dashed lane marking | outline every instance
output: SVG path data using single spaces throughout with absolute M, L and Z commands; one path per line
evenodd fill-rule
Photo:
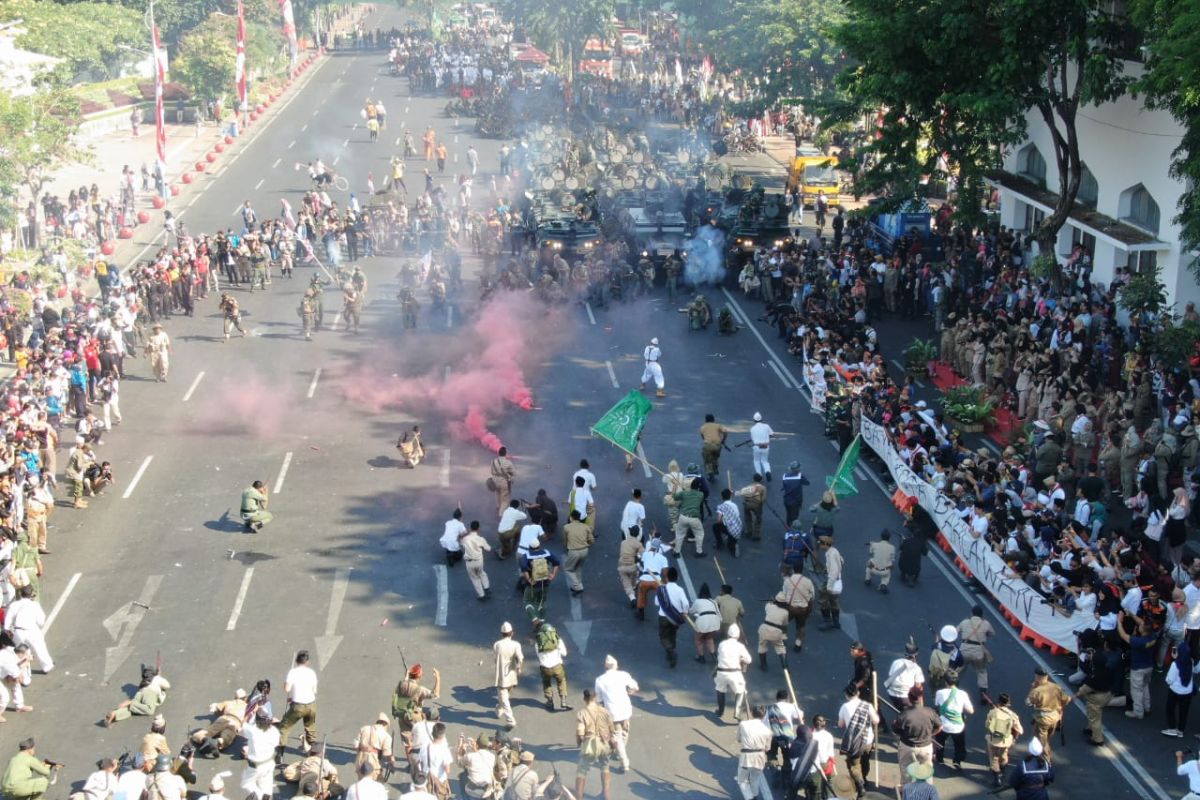
M 288 451 L 285 455 L 280 472 L 275 483 L 273 491 L 276 495 L 280 493 L 291 463 L 293 456 L 293 452 Z
M 129 499 L 154 457 L 155 456 L 151 455 L 146 457 L 135 474 L 133 478 L 123 494 L 121 499 Z
M 245 571 L 232 611 L 226 626 L 226 631 L 232 631 L 236 629 L 236 625 L 242 611 L 243 606 L 254 571 L 254 567 L 248 567 Z
M 190 400 L 196 390 L 202 379 L 205 375 L 205 371 L 200 371 L 195 378 L 182 399 L 182 402 L 186 403 Z

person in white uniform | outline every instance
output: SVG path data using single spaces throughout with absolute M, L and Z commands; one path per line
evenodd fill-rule
M 47 618 L 44 610 L 35 597 L 34 586 L 25 586 L 20 589 L 19 598 L 9 606 L 4 622 L 4 628 L 12 637 L 14 644 L 27 644 L 44 674 L 54 670 L 54 663 L 47 646 L 43 630 Z
M 246 742 L 243 753 L 247 765 L 241 777 L 241 789 L 256 800 L 269 797 L 273 794 L 273 779 L 275 763 L 275 752 L 281 740 L 280 730 L 273 725 L 270 713 L 264 708 L 259 708 L 255 715 L 254 725 L 244 727 L 243 732 Z
M 763 475 L 767 482 L 771 482 L 771 470 L 769 460 L 769 449 L 770 441 L 774 433 L 770 426 L 764 422 L 761 413 L 755 412 L 753 416 L 754 423 L 749 430 L 751 445 L 754 472 Z
M 600 704 L 608 710 L 613 720 L 615 749 L 625 772 L 629 771 L 629 761 L 627 749 L 630 732 L 630 722 L 633 711 L 630 696 L 637 693 L 640 687 L 628 672 L 620 669 L 617 660 L 611 654 L 606 656 L 604 663 L 605 672 L 594 680 L 594 691 Z
M 659 341 L 656 337 L 651 339 L 649 344 L 643 350 L 644 366 L 639 389 L 644 390 L 647 381 L 653 380 L 657 389 L 656 396 L 665 397 L 665 383 L 660 361 L 662 353 L 659 345 Z
M 717 703 L 716 716 L 721 719 L 725 711 L 727 691 L 734 694 L 734 717 L 737 722 L 743 719 L 743 705 L 746 693 L 745 671 L 752 662 L 749 651 L 740 640 L 740 628 L 736 623 L 728 627 L 727 638 L 721 642 L 717 649 L 717 664 L 714 679 Z

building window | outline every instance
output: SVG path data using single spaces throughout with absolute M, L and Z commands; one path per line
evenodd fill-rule
M 1096 250 L 1096 240 L 1095 236 L 1083 230 L 1070 225 L 1072 250 L 1080 244 L 1089 255 L 1094 257 Z
M 1153 272 L 1157 266 L 1157 253 L 1154 251 L 1137 251 L 1128 253 L 1127 267 L 1130 273 L 1135 274 Z
M 1045 218 L 1045 213 L 1041 210 L 1029 204 L 1024 204 L 1024 231 L 1031 234 L 1035 232 Z
M 1139 184 L 1122 192 L 1119 204 L 1119 219 L 1156 235 L 1159 231 L 1160 221 L 1160 213 L 1158 205 L 1143 185 Z
M 1093 174 L 1087 166 L 1083 164 L 1079 186 L 1076 197 L 1076 202 L 1082 206 L 1089 209 L 1096 209 L 1098 200 L 1099 189 L 1097 180 Z
M 1035 145 L 1029 144 L 1019 152 L 1017 164 L 1018 174 L 1036 183 L 1041 187 L 1045 189 L 1047 168 L 1046 162 Z

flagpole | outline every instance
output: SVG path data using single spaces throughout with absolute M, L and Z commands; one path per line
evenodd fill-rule
M 244 128 L 248 97 L 247 90 L 247 74 L 245 36 L 244 5 L 242 0 L 238 0 L 237 8 L 236 76 L 239 110 L 242 117 L 242 124 Z
M 151 0 L 148 7 L 148 18 L 152 41 L 152 52 L 154 65 L 155 87 L 155 121 L 156 163 L 162 182 L 163 200 L 170 196 L 167 189 L 166 162 L 166 136 L 164 114 L 164 86 L 165 78 L 158 32 L 154 20 L 154 2 Z
M 635 459 L 664 477 L 668 477 L 668 474 L 664 472 L 646 459 L 635 452 L 630 451 L 600 434 L 593 429 L 589 431 L 619 450 Z

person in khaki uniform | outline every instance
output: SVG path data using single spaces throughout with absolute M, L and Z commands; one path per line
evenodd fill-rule
M 583 695 L 585 706 L 577 715 L 576 738 L 580 751 L 575 784 L 575 797 L 583 799 L 586 786 L 588 772 L 595 767 L 600 768 L 602 792 L 604 800 L 611 800 L 611 774 L 609 764 L 614 736 L 614 725 L 610 712 L 598 703 L 593 689 L 585 689 Z
M 494 684 L 498 690 L 498 700 L 497 715 L 509 731 L 516 725 L 510 701 L 510 692 L 517 684 L 524 658 L 521 644 L 513 638 L 513 626 L 507 620 L 500 628 L 501 638 L 494 643 L 493 648 L 495 659 L 495 671 Z
M 240 733 L 245 721 L 247 705 L 245 690 L 238 688 L 233 699 L 210 704 L 208 713 L 216 715 L 216 719 L 206 728 L 200 728 L 191 734 L 190 739 L 198 754 L 208 755 L 210 750 L 221 751 L 227 749 Z
M 490 597 L 490 583 L 489 578 L 484 568 L 484 553 L 492 550 L 491 546 L 481 534 L 480 529 L 481 525 L 479 521 L 473 520 L 468 527 L 468 533 L 461 541 L 464 562 L 468 576 L 479 600 L 484 601 Z
M 563 531 L 564 545 L 566 549 L 564 568 L 568 585 L 572 594 L 577 595 L 583 592 L 584 588 L 581 576 L 582 568 L 587 558 L 591 546 L 595 540 L 593 529 L 581 520 L 578 510 L 571 510 L 570 515 L 570 520 L 564 527 Z
M 752 483 L 738 490 L 736 494 L 742 498 L 745 521 L 745 529 L 751 540 L 761 540 L 762 535 L 763 510 L 767 500 L 767 488 L 763 483 L 762 475 L 755 473 L 752 479 Z
M 727 429 L 715 422 L 715 416 L 711 414 L 706 414 L 705 423 L 700 426 L 699 433 L 702 443 L 702 458 L 706 475 L 712 481 L 719 473 L 719 459 L 728 434 Z
M 156 382 L 165 382 L 169 373 L 170 355 L 173 349 L 169 337 L 165 332 L 161 323 L 155 323 L 152 327 L 153 333 L 145 343 L 145 351 L 150 359 Z
M 382 769 L 382 760 L 386 759 L 394 769 L 397 765 L 393 752 L 393 738 L 390 732 L 389 717 L 386 712 L 381 712 L 373 724 L 361 726 L 355 741 L 356 756 L 355 761 L 356 774 L 361 769 L 363 764 L 370 764 L 377 773 Z
M 317 323 L 317 302 L 315 298 L 315 292 L 311 289 L 305 291 L 305 293 L 300 302 L 297 312 L 301 320 L 302 332 L 305 340 L 311 340 L 313 332 Z
M 988 664 L 993 659 L 986 645 L 988 638 L 994 635 L 994 630 L 990 623 L 983 618 L 983 606 L 977 605 L 972 608 L 971 616 L 959 623 L 957 627 L 960 643 L 959 650 L 965 664 L 975 670 L 981 705 L 987 703 L 988 679 Z
M 722 584 L 720 594 L 715 600 L 719 612 L 721 616 L 721 626 L 718 632 L 718 638 L 724 638 L 727 634 L 729 627 L 740 623 L 745 614 L 744 606 L 740 600 L 733 595 L 734 587 L 729 584 Z
M 511 495 L 512 483 L 515 476 L 515 468 L 508 456 L 507 448 L 502 446 L 498 450 L 496 458 L 491 462 L 488 487 L 497 497 L 497 516 L 502 516 L 509 503 Z
M 739 723 L 737 731 L 737 743 L 739 748 L 738 765 L 736 780 L 739 789 L 744 800 L 752 800 L 759 795 L 760 786 L 764 778 L 763 772 L 767 763 L 767 751 L 771 744 L 773 737 L 771 729 L 766 722 L 767 707 L 756 705 L 751 710 L 750 718 Z
M 896 548 L 890 543 L 891 533 L 889 529 L 883 529 L 880 534 L 880 540 L 868 544 L 870 555 L 866 566 L 865 577 L 865 585 L 872 586 L 874 577 L 880 577 L 879 591 L 884 594 L 888 594 L 892 569 L 895 562 Z
M 47 501 L 44 495 L 44 490 L 35 477 L 30 476 L 29 482 L 35 487 L 33 492 L 25 501 L 25 514 L 31 547 L 35 546 L 40 554 L 48 554 L 48 518 L 53 508 L 53 496 Z
M 1011 708 L 1011 697 L 1006 693 L 1000 693 L 986 717 L 985 726 L 989 767 L 993 777 L 993 787 L 998 788 L 1003 785 L 1003 774 L 1009 760 L 1009 751 L 1015 740 L 1024 733 L 1019 717 Z
M 92 463 L 91 446 L 85 442 L 73 448 L 70 452 L 65 470 L 67 478 L 71 481 L 71 488 L 74 508 L 79 509 L 87 508 L 88 504 L 83 498 L 85 481 L 84 474 L 88 466 Z M 31 541 L 29 545 L 36 548 L 36 543 Z
M 758 629 L 758 646 L 757 650 L 760 669 L 765 672 L 767 668 L 767 655 L 768 645 L 772 648 L 778 657 L 782 668 L 787 670 L 786 640 L 790 616 L 787 595 L 780 591 L 773 599 L 765 604 L 763 622 Z
M 1055 683 L 1049 680 L 1048 675 L 1041 667 L 1036 667 L 1033 684 L 1026 698 L 1026 704 L 1032 711 L 1034 735 L 1042 744 L 1046 761 L 1052 760 L 1051 736 L 1062 719 L 1063 711 L 1072 698 Z
M 780 594 L 786 595 L 790 618 L 795 622 L 795 637 L 793 645 L 794 652 L 801 652 L 804 645 L 806 625 L 812 610 L 812 604 L 816 594 L 815 584 L 800 570 L 795 570 L 789 566 L 784 566 L 784 572 L 785 576 Z
M 641 541 L 639 526 L 633 526 L 630 530 L 631 535 L 623 540 L 619 546 L 617 566 L 617 570 L 623 591 L 629 600 L 631 609 L 637 605 L 636 589 L 639 573 L 639 560 L 645 548 Z

